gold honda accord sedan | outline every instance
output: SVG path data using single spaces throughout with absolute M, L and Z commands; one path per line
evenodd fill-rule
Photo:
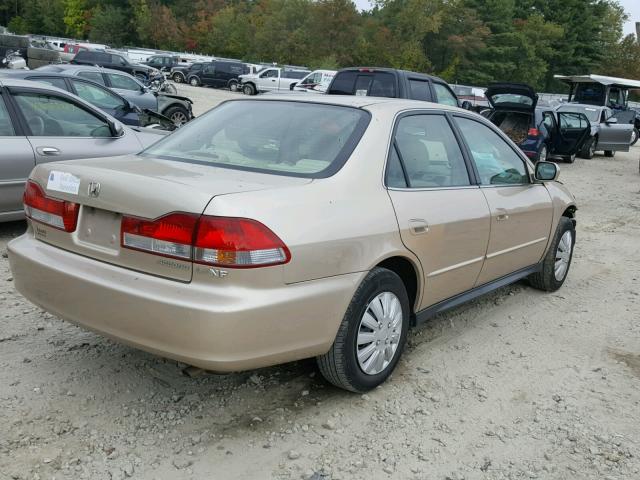
M 569 268 L 575 239 L 575 199 L 559 181 L 557 165 L 543 161 L 534 166 L 504 134 L 484 118 L 460 109 L 417 101 L 365 97 L 275 96 L 227 101 L 137 155 L 42 164 L 32 171 L 23 197 L 29 231 L 9 244 L 9 257 L 17 289 L 32 302 L 62 318 L 138 348 L 213 371 L 238 371 L 314 357 L 328 382 L 359 393 L 380 385 L 393 371 L 400 358 L 409 329 L 437 313 L 525 277 L 534 288 L 553 292 L 563 284 Z

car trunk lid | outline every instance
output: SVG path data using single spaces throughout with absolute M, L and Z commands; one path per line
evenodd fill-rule
M 242 171 L 134 155 L 121 157 L 42 164 L 33 171 L 31 177 L 49 197 L 80 204 L 76 230 L 69 233 L 33 220 L 33 230 L 36 238 L 69 251 L 95 259 L 139 271 L 186 282 L 191 280 L 192 264 L 190 260 L 176 259 L 121 247 L 121 225 L 123 216 L 153 220 L 179 211 L 199 216 L 214 196 L 304 184 L 312 181 L 307 179 Z
M 533 113 L 536 107 L 538 100 L 538 96 L 530 85 L 514 83 L 496 83 L 490 85 L 484 94 L 494 110 L 502 110 L 519 111 L 529 113 Z

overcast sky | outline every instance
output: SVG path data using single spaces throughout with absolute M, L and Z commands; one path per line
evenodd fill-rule
M 624 33 L 627 34 L 631 33 L 635 33 L 635 22 L 640 20 L 640 0 L 618 0 L 620 4 L 624 7 L 629 17 L 629 21 L 625 24 Z M 361 9 L 370 9 L 370 4 L 369 0 L 354 0 L 357 6 Z

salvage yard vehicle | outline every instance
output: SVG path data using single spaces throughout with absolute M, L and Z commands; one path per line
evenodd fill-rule
M 315 70 L 295 84 L 291 84 L 291 90 L 298 91 L 316 93 L 325 93 L 334 77 L 337 72 L 333 70 Z
M 38 71 L 13 71 L 8 73 L 0 72 L 0 77 L 35 81 L 56 87 L 74 94 L 110 115 L 126 125 L 139 126 L 157 126 L 173 131 L 176 127 L 170 119 L 147 109 L 144 111 L 117 93 L 100 84 L 84 78 L 58 73 Z
M 21 200 L 26 180 L 33 167 L 47 162 L 132 153 L 138 152 L 161 138 L 166 131 L 125 127 L 117 120 L 78 97 L 55 87 L 34 82 L 4 77 L 0 79 L 0 175 L 0 222 L 24 218 L 24 211 Z
M 640 90 L 640 80 L 636 80 L 590 74 L 592 75 L 576 75 L 570 76 L 554 75 L 555 78 L 570 86 L 569 102 L 609 107 L 613 110 L 618 123 L 628 123 L 634 125 L 631 141 L 632 146 L 637 142 L 640 135 L 640 117 L 635 110 L 629 107 L 628 99 L 630 90 Z
M 87 50 L 81 50 L 75 56 L 70 63 L 75 65 L 98 66 L 119 71 L 124 72 L 137 78 L 143 82 L 147 82 L 152 77 L 158 74 L 159 70 L 149 66 L 130 62 L 123 52 L 112 50 L 103 51 Z
M 236 61 L 215 61 L 204 64 L 200 70 L 196 72 L 190 71 L 188 73 L 187 82 L 193 86 L 208 86 L 216 88 L 227 88 L 236 91 L 240 76 L 249 72 L 249 68 L 246 64 Z
M 38 165 L 30 175 L 24 199 L 29 230 L 7 246 L 15 287 L 33 303 L 67 320 L 139 348 L 213 371 L 246 370 L 315 356 L 326 380 L 349 391 L 365 392 L 382 383 L 394 371 L 403 350 L 409 328 L 446 309 L 526 277 L 534 287 L 551 292 L 561 287 L 569 271 L 575 239 L 575 199 L 557 179 L 558 166 L 540 161 L 535 167 L 501 131 L 481 116 L 457 108 L 418 101 L 323 95 L 273 95 L 259 99 L 228 100 L 139 154 L 111 158 Z
M 166 93 L 154 92 L 131 75 L 115 70 L 97 67 L 74 65 L 49 65 L 38 69 L 39 72 L 57 72 L 88 79 L 108 87 L 142 109 L 149 109 L 171 119 L 176 125 L 180 126 L 194 118 L 192 110 L 192 100 L 186 97 Z
M 584 113 L 554 111 L 554 107 L 548 107 L 538 106 L 538 96 L 529 85 L 514 83 L 497 83 L 489 86 L 485 94 L 492 108 L 490 112 L 482 112 L 489 120 L 497 126 L 531 159 L 535 162 L 544 161 L 552 157 L 558 157 L 570 163 L 574 163 L 577 153 L 582 150 L 590 135 L 591 128 L 589 120 Z
M 460 102 L 450 86 L 443 80 L 437 77 L 420 73 L 387 68 L 369 67 L 353 67 L 338 70 L 326 93 L 333 95 L 347 95 L 403 98 L 427 101 L 452 106 L 459 106 L 466 109 L 471 109 L 471 104 L 467 102 Z
M 616 151 L 629 152 L 634 126 L 628 123 L 619 123 L 614 113 L 610 108 L 602 106 L 586 105 L 574 103 L 567 103 L 559 106 L 556 111 L 559 112 L 567 112 L 582 113 L 588 117 L 591 127 L 590 133 L 579 154 L 580 157 L 589 159 L 594 157 L 596 151 L 603 151 L 606 157 L 613 157 Z
M 245 95 L 253 95 L 264 92 L 285 92 L 291 90 L 291 85 L 298 82 L 310 73 L 309 69 L 278 67 L 267 67 L 254 74 L 244 74 L 239 76 L 242 90 Z

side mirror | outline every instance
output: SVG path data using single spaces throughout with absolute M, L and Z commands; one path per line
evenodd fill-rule
M 608 125 L 611 124 L 616 124 L 618 123 L 618 119 L 616 117 L 612 117 L 608 119 L 604 122 Z
M 471 102 L 467 100 L 464 100 L 461 104 L 461 108 L 465 109 L 466 110 L 472 110 L 473 108 L 473 106 Z
M 121 137 L 124 133 L 124 128 L 120 123 L 110 120 L 109 119 L 108 123 L 112 138 L 113 137 Z
M 297 82 L 295 82 L 290 85 L 290 90 L 293 90 L 294 88 L 297 84 Z
M 559 168 L 556 164 L 551 162 L 540 161 L 535 164 L 535 176 L 536 180 L 543 181 L 554 181 L 558 179 L 560 173 Z

